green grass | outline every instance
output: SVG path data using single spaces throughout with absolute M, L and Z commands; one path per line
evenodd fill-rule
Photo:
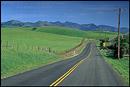
M 81 43 L 81 42 L 83 38 L 79 37 L 73 37 L 62 35 L 52 34 L 43 32 L 39 32 L 35 31 L 26 30 L 23 28 L 2 28 L 1 31 L 2 32 L 1 35 L 2 44 L 4 47 L 7 43 L 8 40 L 9 45 L 10 47 L 13 43 L 14 41 L 15 48 L 19 42 L 20 47 L 22 48 L 24 45 L 30 47 L 35 46 L 35 47 L 37 46 L 50 47 L 52 51 L 53 50 L 56 50 L 61 51 L 59 50 L 64 50 L 72 48 Z
M 3 25 L 0 27 L 5 28 L 19 28 L 17 26 L 9 25 Z
M 1 57 L 1 78 L 4 78 L 10 76 L 15 75 L 19 73 L 20 73 L 33 69 L 47 65 L 55 62 L 69 58 L 70 58 L 72 57 L 62 58 L 57 56 L 53 54 L 48 52 L 34 51 L 26 51 L 20 50 L 16 51 L 18 50 L 6 49 L 2 49 L 1 54 L 2 54 Z M 89 41 L 86 41 L 84 46 L 80 49 L 81 50 L 77 52 L 73 55 L 79 54 L 79 53 L 86 45 Z M 73 56 L 72 54 L 71 56 Z
M 83 38 L 79 37 L 73 37 L 62 35 L 47 33 L 43 32 L 31 31 L 27 29 L 23 28 L 2 28 L 1 30 L 1 34 L 2 46 L 4 46 L 8 43 L 5 43 L 8 41 L 10 47 L 14 41 L 15 49 L 16 50 L 9 49 L 11 48 L 6 49 L 2 47 L 1 50 L 1 76 L 2 78 L 5 77 L 17 74 L 18 73 L 26 71 L 32 69 L 49 64 L 57 61 L 65 59 L 57 56 L 51 53 L 43 51 L 44 52 L 33 50 L 32 52 L 31 47 L 29 51 L 28 52 L 25 48 L 24 50 L 23 47 L 24 45 L 30 47 L 35 46 L 33 47 L 40 46 L 47 47 L 51 47 L 51 50 L 56 50 L 60 51 L 70 49 L 81 43 L 81 42 Z M 16 49 L 17 45 L 18 42 L 19 44 L 19 50 Z
M 97 31 L 93 32 L 89 31 L 88 32 L 76 30 L 74 29 L 63 28 L 55 27 L 42 27 L 44 28 L 39 28 L 36 30 L 32 31 L 32 28 L 1 28 L 1 34 L 2 46 L 4 46 L 7 44 L 7 40 L 10 47 L 13 43 L 15 47 L 15 50 L 10 49 L 1 48 L 1 78 L 17 74 L 21 72 L 25 72 L 25 71 L 29 70 L 46 65 L 51 63 L 65 59 L 67 58 L 62 58 L 55 55 L 55 54 L 43 51 L 31 50 L 32 45 L 33 46 L 35 47 L 39 46 L 46 47 L 50 47 L 51 49 L 52 50 L 57 51 L 61 51 L 70 49 L 80 44 L 83 38 L 86 37 L 96 39 L 98 35 L 98 33 Z M 30 50 L 23 49 L 23 46 L 28 47 L 29 47 Z M 115 33 L 110 32 L 109 36 L 114 36 Z M 19 42 L 19 50 L 16 50 L 17 45 Z M 77 53 L 79 53 L 85 46 L 81 48 Z M 47 32 L 43 32 L 44 29 Z M 86 43 L 89 41 L 85 42 Z M 103 36 L 102 34 L 101 36 Z
M 77 29 L 69 28 L 61 27 L 47 26 L 45 27 L 41 27 L 36 29 L 35 31 L 44 32 L 56 34 L 64 35 L 78 37 L 90 38 L 95 39 L 99 39 L 98 36 L 99 38 L 99 31 L 82 31 Z M 117 35 L 117 33 L 115 32 L 106 32 L 100 31 L 101 32 L 101 36 L 100 39 L 103 39 L 105 38 L 105 32 L 107 36 L 108 37 L 113 37 Z M 31 28 L 27 28 L 30 30 L 31 30 Z
M 1 34 L 2 46 L 4 46 L 8 43 L 5 43 L 8 41 L 10 47 L 13 43 L 14 42 L 15 47 L 14 49 L 16 50 L 13 50 L 10 48 L 7 49 L 3 47 L 1 49 L 1 76 L 2 78 L 5 77 L 12 75 L 32 69 L 49 64 L 57 61 L 65 59 L 57 56 L 52 53 L 50 53 L 43 51 L 43 52 L 35 50 L 31 50 L 32 45 L 33 46 L 35 47 L 39 46 L 46 47 L 51 47 L 51 50 L 60 51 L 70 49 L 76 46 L 81 43 L 81 42 L 83 38 L 79 37 L 73 37 L 62 35 L 47 33 L 43 32 L 31 31 L 24 28 L 2 28 L 1 30 Z M 28 46 L 30 50 L 24 49 L 23 48 L 24 44 L 26 47 Z M 18 42 L 19 44 L 19 50 L 16 49 L 17 45 Z
M 129 58 L 122 58 L 119 60 L 114 58 L 112 52 L 111 51 L 113 50 L 107 51 L 109 50 L 99 50 L 99 47 L 98 49 L 99 51 L 106 61 L 115 69 L 127 84 L 129 85 Z M 99 43 L 97 43 L 97 46 L 99 46 Z
M 15 75 L 19 73 L 27 71 L 33 69 L 46 65 L 51 63 L 65 59 L 66 58 L 61 58 L 55 55 L 48 52 L 40 52 L 36 51 L 34 52 L 28 51 L 30 52 L 18 51 L 13 50 L 9 49 L 11 50 L 2 49 L 1 54 L 1 78 L 3 78 L 8 76 Z

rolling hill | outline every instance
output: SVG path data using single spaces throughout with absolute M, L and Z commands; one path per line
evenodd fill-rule
M 97 26 L 97 25 L 90 23 L 92 24 L 79 24 L 71 22 L 65 21 L 67 22 L 61 23 L 60 21 L 54 22 L 40 21 L 34 23 L 30 22 L 23 22 L 16 20 L 12 20 L 5 22 L 1 22 L 1 26 L 2 28 L 17 27 L 27 27 L 25 28 L 32 27 L 39 27 L 52 26 L 56 26 L 63 27 L 72 28 L 85 31 L 96 31 L 101 30 L 105 31 L 108 30 L 106 31 L 117 32 L 118 30 L 118 28 L 110 26 L 105 25 L 101 25 Z M 121 33 L 128 33 L 129 31 L 129 29 L 124 27 L 123 27 L 121 28 L 120 29 Z
M 51 33 L 54 34 L 63 35 L 77 37 L 88 38 L 95 39 L 99 39 L 99 31 L 84 31 L 76 29 L 63 27 L 50 26 L 47 26 L 43 27 L 39 27 L 35 30 L 32 29 L 34 28 L 23 28 L 25 29 L 33 31 L 32 30 L 34 31 L 41 32 Z M 107 37 L 115 37 L 117 34 L 117 32 L 110 32 L 106 31 L 108 32 L 100 31 L 100 39 L 104 39 L 105 37 L 105 33 Z

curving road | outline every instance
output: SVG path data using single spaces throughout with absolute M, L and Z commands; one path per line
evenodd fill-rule
M 126 85 L 119 75 L 118 75 L 110 65 L 105 62 L 105 61 L 99 53 L 99 52 L 96 47 L 96 43 L 88 43 L 87 45 L 81 54 L 75 57 L 57 62 L 49 65 L 32 70 L 26 72 L 13 76 L 6 78 L 1 80 L 1 85 L 4 86 L 126 86 Z

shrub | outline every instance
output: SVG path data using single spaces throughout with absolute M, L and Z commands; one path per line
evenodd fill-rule
M 36 30 L 37 28 L 36 27 L 31 30 Z
M 125 35 L 121 36 L 120 37 L 120 58 L 122 58 L 124 54 L 129 54 L 129 49 L 128 51 L 129 45 L 129 39 L 128 41 L 129 37 L 128 39 L 129 36 Z M 115 42 L 114 44 L 114 48 L 115 52 L 114 50 L 114 56 L 117 57 L 118 55 L 118 37 L 116 37 L 114 41 Z

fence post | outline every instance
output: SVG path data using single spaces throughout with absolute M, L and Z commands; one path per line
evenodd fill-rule
M 7 40 L 6 50 L 8 47 L 8 42 Z
M 43 51 L 43 47 L 41 47 L 41 51 Z
M 39 45 L 38 47 L 38 52 L 39 50 Z
M 74 53 L 75 55 L 75 50 Z
M 45 49 L 46 53 L 47 51 L 47 46 Z
M 49 48 L 49 52 L 51 52 L 50 46 Z

